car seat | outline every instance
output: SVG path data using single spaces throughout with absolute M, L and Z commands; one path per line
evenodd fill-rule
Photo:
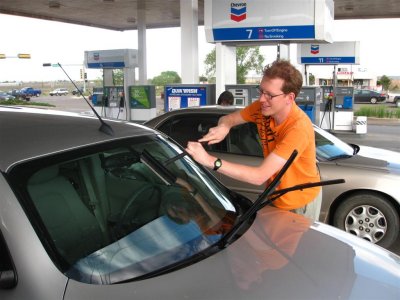
M 72 264 L 77 260 L 101 248 L 103 244 L 102 233 L 95 217 L 84 204 L 76 191 L 72 185 L 64 176 L 60 175 L 58 166 L 52 166 L 39 171 L 32 176 L 28 182 L 27 188 L 31 198 L 55 246 L 59 252 L 68 262 Z

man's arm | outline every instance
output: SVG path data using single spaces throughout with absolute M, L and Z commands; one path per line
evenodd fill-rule
M 240 111 L 236 111 L 232 113 L 224 116 L 220 118 L 217 126 L 215 127 L 210 128 L 208 133 L 200 139 L 199 138 L 198 142 L 205 142 L 208 144 L 215 144 L 221 142 L 226 136 L 229 132 L 231 128 L 235 126 L 240 124 L 245 123 L 245 121 L 242 117 L 240 113 Z
M 287 160 L 271 152 L 263 161 L 260 165 L 255 167 L 229 162 L 225 160 L 222 161 L 222 166 L 218 170 L 218 172 L 234 179 L 256 185 L 260 185 L 267 181 L 268 179 L 283 167 Z M 214 167 L 214 163 L 217 158 L 207 153 L 199 142 L 189 142 L 186 151 L 199 163 L 211 169 Z

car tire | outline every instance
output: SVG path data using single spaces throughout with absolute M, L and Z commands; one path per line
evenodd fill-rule
M 370 99 L 370 101 L 372 104 L 376 104 L 378 102 L 377 98 L 373 97 Z
M 375 193 L 357 193 L 348 197 L 339 205 L 334 214 L 333 225 L 338 228 L 386 248 L 389 248 L 396 240 L 398 236 L 400 223 L 398 214 L 394 206 L 384 197 Z
M 397 99 L 395 103 L 396 107 L 400 107 L 400 99 Z

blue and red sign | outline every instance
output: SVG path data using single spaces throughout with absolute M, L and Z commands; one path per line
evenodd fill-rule
M 310 49 L 311 54 L 318 54 L 319 52 L 319 45 L 311 45 L 311 51 Z
M 247 4 L 243 2 L 239 2 L 241 3 L 231 3 L 231 7 L 230 16 L 231 20 L 238 22 L 240 22 L 246 19 L 247 15 L 246 16 L 247 8 Z

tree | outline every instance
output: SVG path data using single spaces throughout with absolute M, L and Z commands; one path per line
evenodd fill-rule
M 208 80 L 208 78 L 206 76 L 202 75 L 200 76 L 199 77 L 199 81 L 202 82 L 207 82 Z
M 152 84 L 156 85 L 157 86 L 164 86 L 168 84 L 177 83 L 181 83 L 181 79 L 177 72 L 173 71 L 164 71 L 159 75 L 150 80 Z
M 260 46 L 254 47 L 236 47 L 236 64 L 237 84 L 245 83 L 245 78 L 249 71 L 253 70 L 257 73 L 261 74 L 263 67 L 264 57 L 260 53 Z M 207 76 L 210 78 L 214 77 L 216 70 L 216 49 L 214 48 L 206 57 L 204 61 Z
M 122 69 L 113 69 L 113 82 L 115 86 L 123 86 L 124 84 L 124 74 Z
M 309 80 L 308 81 L 309 85 L 314 85 L 315 83 L 315 76 L 311 73 L 309 73 Z
M 383 90 L 388 91 L 391 84 L 391 80 L 388 76 L 384 75 L 383 74 L 377 82 L 378 85 L 382 85 L 383 89 Z

